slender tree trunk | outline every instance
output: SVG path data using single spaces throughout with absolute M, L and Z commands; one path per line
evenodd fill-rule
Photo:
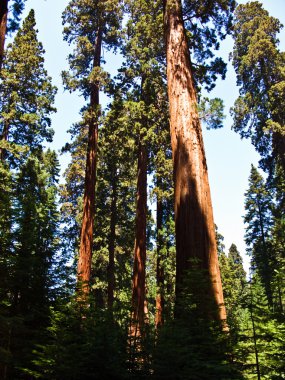
M 161 199 L 157 199 L 157 273 L 156 271 L 157 277 L 157 283 L 156 306 L 156 312 L 155 321 L 156 329 L 163 325 L 164 321 L 164 268 L 162 260 L 162 235 L 161 233 L 163 221 L 163 207 Z
M 278 159 L 283 169 L 283 173 L 285 176 L 285 136 L 281 133 L 277 131 L 272 131 L 272 142 L 273 156 L 275 160 Z M 263 78 L 264 81 L 267 94 L 269 94 L 272 86 L 272 79 L 270 78 L 266 75 L 264 75 Z M 279 115 L 272 115 L 272 120 L 277 123 L 281 126 L 284 127 L 284 119 Z M 261 72 L 265 73 L 266 72 L 267 62 L 263 58 L 260 63 L 261 67 Z M 276 82 L 277 78 L 275 78 Z M 277 79 L 280 80 L 280 78 Z
M 113 173 L 112 180 L 112 189 L 111 212 L 110 228 L 109 245 L 109 253 L 108 276 L 108 306 L 109 310 L 112 310 L 114 301 L 115 277 L 115 248 L 116 232 L 117 210 L 117 180 L 116 173 Z
M 7 120 L 4 121 L 2 136 L 1 134 L 0 141 L 4 141 L 4 142 L 8 141 L 9 129 L 9 124 Z M 3 163 L 5 160 L 6 153 L 6 149 L 0 147 L 0 161 Z
M 176 301 L 180 297 L 185 270 L 191 267 L 190 259 L 198 259 L 203 269 L 209 273 L 210 287 L 208 293 L 212 295 L 218 309 L 218 319 L 224 322 L 226 317 L 221 280 L 216 247 L 215 232 L 206 161 L 201 128 L 197 108 L 197 100 L 193 80 L 188 46 L 183 22 L 181 0 L 164 0 L 164 16 L 167 57 L 168 92 L 170 108 L 171 140 L 174 166 L 175 216 L 176 242 Z
M 260 380 L 261 380 L 260 370 L 259 361 L 259 356 L 257 344 L 257 339 L 255 323 L 253 313 L 253 304 L 252 287 L 252 283 L 251 286 L 251 302 L 250 313 L 252 325 L 253 332 L 254 348 L 256 362 L 257 379 Z
M 283 170 L 284 176 L 285 174 L 285 136 L 278 132 L 273 132 L 273 149 L 275 158 L 278 157 Z M 280 123 L 279 124 L 284 126 L 284 122 L 283 124 L 282 121 L 278 120 L 276 121 Z
M 1 0 L 0 3 L 0 72 L 1 70 L 3 61 L 4 53 L 5 40 L 7 27 L 8 7 L 8 0 Z
M 257 201 L 259 220 L 260 227 L 261 231 L 262 243 L 263 259 L 262 261 L 265 267 L 264 280 L 265 289 L 268 301 L 270 306 L 273 307 L 273 298 L 271 286 L 272 279 L 268 251 L 266 243 L 263 220 L 262 215 L 261 208 L 259 202 Z
M 145 276 L 146 254 L 146 231 L 147 209 L 147 151 L 146 147 L 140 138 L 138 150 L 138 165 L 137 188 L 136 211 L 135 243 L 134 254 L 133 280 L 132 287 L 132 304 L 131 327 L 130 335 L 133 339 L 142 336 L 144 328 L 145 318 Z
M 79 256 L 77 274 L 80 285 L 79 287 L 84 294 L 88 295 L 90 291 L 91 265 L 92 255 L 95 209 L 95 192 L 96 180 L 97 158 L 98 131 L 99 115 L 99 85 L 95 83 L 92 85 L 90 101 L 89 127 L 86 163 L 85 180 L 85 186 L 83 206 L 83 214 L 81 232 L 80 241 Z M 94 48 L 94 56 L 93 67 L 100 67 L 102 37 L 102 31 L 99 27 Z

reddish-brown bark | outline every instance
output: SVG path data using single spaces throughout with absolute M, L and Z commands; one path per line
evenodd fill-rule
M 0 71 L 2 66 L 3 61 L 4 53 L 5 40 L 7 27 L 8 5 L 8 0 L 1 0 L 0 3 Z
M 109 252 L 109 261 L 107 270 L 108 280 L 108 299 L 107 301 L 109 310 L 112 310 L 114 301 L 115 277 L 115 248 L 116 232 L 117 210 L 117 179 L 115 171 L 112 177 L 112 188 L 111 213 L 110 227 L 109 246 L 108 248 Z
M 163 216 L 162 202 L 160 198 L 157 201 L 157 273 L 156 271 L 157 279 L 156 277 L 157 282 L 156 305 L 156 309 L 155 322 L 156 328 L 162 326 L 164 322 L 164 267 L 162 261 L 162 237 L 161 232 L 162 228 Z
M 136 218 L 135 237 L 134 260 L 133 274 L 132 293 L 132 304 L 131 327 L 130 335 L 134 338 L 139 337 L 143 334 L 145 319 L 146 315 L 145 310 L 146 303 L 145 294 L 145 276 L 146 254 L 146 229 L 147 207 L 147 150 L 145 145 L 140 140 L 138 150 L 137 194 L 136 205 Z
M 0 72 L 2 67 L 4 55 L 4 50 L 6 33 L 7 27 L 8 5 L 8 0 L 1 0 L 0 3 Z M 8 140 L 8 123 L 4 121 L 4 129 L 0 138 L 1 140 L 6 141 Z M 0 160 L 3 162 L 5 158 L 5 149 L 1 148 L 0 149 Z
M 86 295 L 88 295 L 90 288 L 91 266 L 93 243 L 94 220 L 95 216 L 95 192 L 96 180 L 97 158 L 98 132 L 99 108 L 99 85 L 95 83 L 91 87 L 90 107 L 88 141 L 86 161 L 84 198 L 83 203 L 83 214 L 80 241 L 78 266 L 77 270 L 78 282 L 80 285 L 80 290 Z M 93 67 L 99 67 L 101 58 L 102 32 L 99 27 L 95 44 L 94 54 Z
M 216 247 L 215 232 L 207 169 L 202 133 L 197 108 L 197 100 L 193 80 L 189 51 L 183 22 L 181 4 L 181 0 L 164 0 L 164 15 L 167 56 L 167 68 L 168 90 L 170 109 L 171 139 L 174 167 L 175 209 L 176 251 L 177 266 L 176 273 L 176 300 L 180 297 L 182 284 L 185 271 L 191 268 L 191 259 L 199 259 L 202 269 L 209 273 L 210 287 L 207 292 L 212 295 L 218 309 L 219 320 L 225 321 L 226 313 L 224 305 L 222 287 Z

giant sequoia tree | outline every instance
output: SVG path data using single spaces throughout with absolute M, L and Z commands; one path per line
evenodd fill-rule
M 156 125 L 160 122 L 161 104 L 158 99 L 165 97 L 164 86 L 162 78 L 164 66 L 162 62 L 163 50 L 162 46 L 163 42 L 162 25 L 162 10 L 160 2 L 155 1 L 151 5 L 145 1 L 128 1 L 128 9 L 130 18 L 127 26 L 125 44 L 122 50 L 127 60 L 122 68 L 128 79 L 123 81 L 124 86 L 132 86 L 129 95 L 130 115 L 136 127 L 137 141 L 137 190 L 134 259 L 132 293 L 132 315 L 131 334 L 136 337 L 142 335 L 146 315 L 146 262 L 147 240 L 147 193 L 148 189 L 147 182 L 147 174 L 150 170 L 151 142 Z
M 215 230 L 205 154 L 201 128 L 197 107 L 197 98 L 187 38 L 183 20 L 183 12 L 181 2 L 177 0 L 164 0 L 164 16 L 167 58 L 168 93 L 170 108 L 171 139 L 174 167 L 175 213 L 177 261 L 176 280 L 176 293 L 178 303 L 180 298 L 186 271 L 191 267 L 191 260 L 199 260 L 199 267 L 206 271 L 209 278 L 209 291 L 219 311 L 219 318 L 222 322 L 226 317 L 217 254 L 215 238 Z M 218 37 L 222 35 L 222 30 L 228 21 L 228 13 L 232 8 L 235 2 L 231 2 L 226 7 L 223 1 L 211 3 L 209 8 L 202 1 L 195 5 L 190 2 L 184 5 L 186 10 L 188 5 L 191 17 L 191 11 L 206 24 L 211 19 L 216 25 L 216 33 L 212 30 L 213 41 L 208 41 L 210 46 L 216 42 Z M 200 33 L 202 42 L 204 33 Z M 203 307 L 207 310 L 206 302 Z M 220 17 L 211 17 L 220 15 Z
M 284 171 L 285 167 L 284 107 L 284 91 L 285 87 L 284 66 L 284 53 L 278 49 L 278 34 L 282 27 L 279 20 L 270 16 L 257 0 L 249 3 L 239 5 L 236 10 L 234 29 L 234 47 L 232 55 L 233 63 L 237 76 L 237 83 L 240 87 L 240 96 L 236 101 L 233 109 L 234 123 L 233 129 L 244 138 L 250 138 L 253 144 L 262 157 L 262 167 L 272 173 L 277 162 L 279 159 Z
M 57 200 L 58 161 L 55 153 L 43 146 L 52 140 L 51 119 L 55 90 L 44 68 L 43 49 L 37 38 L 33 10 L 5 52 L 0 77 L 0 378 L 4 380 L 44 378 L 66 380 L 99 379 L 221 379 L 284 378 L 284 372 L 284 187 L 282 156 L 275 143 L 282 135 L 283 54 L 276 49 L 279 22 L 268 17 L 257 2 L 239 8 L 235 32 L 236 43 L 234 57 L 240 80 L 260 80 L 242 87 L 240 104 L 250 111 L 252 136 L 271 174 L 266 182 L 253 166 L 246 196 L 246 241 L 251 258 L 252 281 L 248 285 L 240 254 L 234 244 L 225 255 L 221 235 L 215 233 L 201 122 L 205 121 L 210 128 L 221 126 L 221 100 L 201 100 L 201 88 L 212 89 L 218 75 L 225 77 L 225 63 L 215 55 L 220 41 L 229 31 L 235 0 L 156 0 L 70 0 L 63 16 L 65 39 L 75 48 L 69 57 L 70 71 L 63 74 L 65 88 L 84 97 L 86 103 L 82 110 L 82 119 L 70 127 L 72 139 L 63 149 L 72 153 L 61 194 L 62 210 L 60 224 Z M 104 48 L 121 54 L 110 56 L 123 62 L 116 77 L 112 78 L 103 70 Z M 20 13 L 24 0 L 1 1 L 0 8 L 6 12 L 8 3 Z M 102 111 L 98 93 L 102 90 L 113 98 Z M 246 124 L 248 113 L 236 108 L 236 124 L 241 116 L 241 130 Z M 272 55 L 262 67 L 263 50 L 259 43 Z M 74 265 L 79 246 L 78 270 Z M 267 85 L 259 72 L 267 74 Z M 259 70 L 249 61 L 254 58 Z M 81 301 L 84 301 L 84 318 L 82 314 Z
M 110 2 L 102 1 L 76 1 L 72 0 L 64 12 L 63 19 L 66 26 L 64 30 L 65 38 L 68 42 L 75 44 L 75 50 L 69 57 L 71 72 L 63 74 L 66 86 L 71 91 L 79 90 L 86 100 L 89 99 L 89 105 L 84 108 L 84 124 L 88 131 L 88 138 L 86 158 L 85 183 L 83 206 L 83 215 L 81 229 L 78 266 L 78 279 L 84 292 L 89 293 L 89 285 L 91 273 L 91 263 L 93 244 L 94 218 L 95 216 L 95 194 L 97 159 L 98 130 L 100 114 L 99 91 L 106 77 L 101 67 L 101 54 L 103 45 L 109 48 L 117 44 L 116 32 L 118 32 L 120 16 L 119 5 L 120 1 L 116 0 Z

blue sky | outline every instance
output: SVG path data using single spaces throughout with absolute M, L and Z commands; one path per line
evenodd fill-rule
M 219 130 L 204 131 L 204 139 L 207 158 L 215 221 L 224 238 L 227 251 L 232 242 L 236 244 L 239 250 L 243 255 L 246 267 L 249 259 L 245 256 L 244 227 L 242 216 L 244 212 L 244 194 L 247 188 L 251 163 L 257 166 L 258 156 L 248 140 L 240 140 L 239 136 L 231 130 L 231 121 L 229 110 L 238 94 L 234 72 L 229 62 L 226 81 L 218 81 L 216 88 L 210 95 L 220 97 L 224 100 L 225 104 L 226 119 L 223 128 Z M 68 69 L 67 58 L 70 50 L 66 42 L 62 38 L 62 28 L 61 15 L 69 0 L 27 0 L 24 17 L 31 8 L 35 9 L 37 25 L 39 32 L 39 38 L 42 42 L 46 51 L 46 68 L 53 79 L 53 83 L 59 88 L 56 100 L 57 113 L 53 117 L 53 126 L 55 133 L 53 148 L 59 150 L 69 139 L 67 132 L 68 128 L 80 118 L 79 111 L 82 105 L 82 100 L 75 94 L 70 94 L 64 91 L 61 82 L 61 71 Z M 285 24 L 284 0 L 263 0 L 264 7 L 274 16 L 278 18 Z M 220 54 L 227 60 L 232 47 L 232 38 L 227 38 L 221 45 Z M 280 49 L 285 51 L 285 30 L 280 35 Z M 62 168 L 65 168 L 68 162 L 68 156 L 60 156 Z M 247 2 L 242 0 L 241 4 Z

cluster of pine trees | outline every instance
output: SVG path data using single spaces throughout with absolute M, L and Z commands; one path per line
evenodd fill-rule
M 59 184 L 59 162 L 56 152 L 47 148 L 53 137 L 51 122 L 56 90 L 44 66 L 44 48 L 38 40 L 34 10 L 20 23 L 25 0 L 2 0 L 0 6 L 0 379 L 7 380 L 155 379 L 174 380 L 285 379 L 285 301 L 284 286 L 285 264 L 285 128 L 285 54 L 278 49 L 278 35 L 282 26 L 277 18 L 271 17 L 257 0 L 238 6 L 234 0 L 70 0 L 63 14 L 64 38 L 73 50 L 68 59 L 69 66 L 62 74 L 65 89 L 80 94 L 84 100 L 80 121 L 70 127 L 71 140 L 61 150 L 70 154 L 70 162 L 64 174 L 64 184 Z M 246 245 L 251 260 L 249 277 L 245 272 L 240 254 L 234 243 L 226 254 L 222 237 L 214 223 L 201 123 L 210 128 L 220 128 L 223 120 L 223 103 L 221 99 L 202 98 L 202 90 L 214 89 L 216 78 L 226 76 L 226 64 L 217 54 L 220 42 L 231 33 L 235 44 L 231 57 L 236 72 L 240 95 L 232 108 L 233 128 L 243 138 L 250 138 L 260 156 L 260 168 L 252 167 L 245 199 Z M 104 68 L 103 48 L 113 53 L 123 63 L 114 78 Z M 102 91 L 109 96 L 109 104 L 104 108 L 99 101 Z M 9 33 L 13 35 L 12 43 L 4 43 Z

